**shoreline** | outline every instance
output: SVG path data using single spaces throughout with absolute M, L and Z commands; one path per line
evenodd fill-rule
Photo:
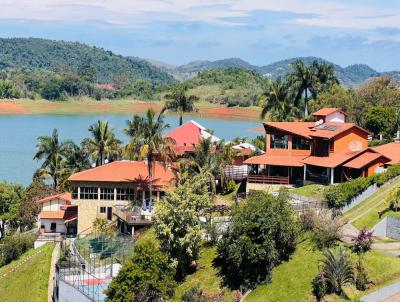
M 0 116 L 25 115 L 92 115 L 105 114 L 126 115 L 146 112 L 150 108 L 157 112 L 161 110 L 163 103 L 162 101 L 141 101 L 132 99 L 106 100 L 97 101 L 88 99 L 61 101 L 49 101 L 41 99 L 37 100 L 19 99 L 15 100 L 0 100 Z M 217 119 L 245 121 L 262 122 L 259 117 L 261 109 L 258 107 L 229 107 L 202 102 L 196 103 L 197 112 L 193 113 L 186 113 L 185 116 L 190 117 L 188 116 Z M 167 115 L 173 115 L 173 113 Z

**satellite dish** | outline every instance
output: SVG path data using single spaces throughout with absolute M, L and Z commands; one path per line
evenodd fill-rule
M 108 164 L 109 162 L 110 161 L 106 158 L 104 161 L 105 164 Z
M 362 145 L 361 141 L 355 140 L 356 141 L 351 141 L 348 146 L 349 148 L 352 152 L 356 152 L 361 150 L 363 149 L 363 145 Z

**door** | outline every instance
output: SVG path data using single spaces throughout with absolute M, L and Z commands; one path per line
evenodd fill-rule
M 112 220 L 112 207 L 107 207 L 107 220 Z

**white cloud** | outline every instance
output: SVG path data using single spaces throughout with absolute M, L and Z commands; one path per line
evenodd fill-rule
M 84 22 L 94 20 L 102 21 L 106 24 L 131 27 L 158 21 L 197 21 L 224 25 L 228 26 L 241 25 L 240 21 L 230 22 L 225 19 L 249 16 L 252 11 L 271 11 L 276 12 L 283 11 L 298 14 L 309 14 L 311 17 L 294 17 L 289 23 L 323 27 L 370 29 L 381 27 L 400 27 L 400 7 L 390 7 L 382 4 L 377 0 L 375 5 L 358 2 L 357 4 L 350 1 L 315 0 L 179 0 L 34 0 L 0 0 L 0 19 L 18 19 L 48 21 Z

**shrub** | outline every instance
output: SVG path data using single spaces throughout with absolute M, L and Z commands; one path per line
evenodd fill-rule
M 27 234 L 18 234 L 11 236 L 5 237 L 2 241 L 0 247 L 0 266 L 5 265 L 17 259 L 24 253 L 30 249 L 33 248 L 35 239 L 33 235 Z
M 351 203 L 354 198 L 366 190 L 370 185 L 376 184 L 378 187 L 384 184 L 390 180 L 400 175 L 400 165 L 394 165 L 389 167 L 386 172 L 372 175 L 368 177 L 361 177 L 347 182 L 341 183 L 337 185 L 331 185 L 326 188 L 325 193 L 325 198 L 329 206 L 333 208 L 341 208 Z
M 323 298 L 327 293 L 327 283 L 325 277 L 323 273 L 320 273 L 313 279 L 312 284 L 312 290 L 315 297 L 317 301 L 321 301 Z
M 313 224 L 312 234 L 311 238 L 313 242 L 318 249 L 329 248 L 333 247 L 336 243 L 341 237 L 342 233 L 341 231 L 342 225 L 341 221 L 337 218 L 331 218 L 329 211 L 320 211 L 315 217 L 314 226 Z
M 203 294 L 203 292 L 200 288 L 198 284 L 197 286 L 190 288 L 186 291 L 184 293 L 182 297 L 182 301 L 185 302 L 207 302 Z
M 174 288 L 176 284 L 173 278 L 175 271 L 166 254 L 161 252 L 154 242 L 146 241 L 144 243 L 136 243 L 134 252 L 129 260 L 121 269 L 116 277 L 114 278 L 105 292 L 107 296 L 106 301 L 120 302 L 125 301 L 161 301 L 172 296 Z
M 361 257 L 360 260 L 356 267 L 355 280 L 355 284 L 357 289 L 361 291 L 363 291 L 367 289 L 367 284 L 368 286 L 369 280 L 368 275 L 364 267 L 361 262 Z
M 228 194 L 233 192 L 233 190 L 234 192 L 236 188 L 236 184 L 235 181 L 231 179 L 232 180 L 227 181 L 225 184 L 224 190 L 224 194 Z
M 222 237 L 218 244 L 217 251 L 217 256 L 214 262 L 215 266 L 219 268 L 219 273 L 223 280 L 223 283 L 234 289 L 242 288 L 247 289 L 253 288 L 258 284 L 270 281 L 270 274 L 273 268 L 281 262 L 288 259 L 295 249 L 298 232 L 298 224 L 292 208 L 287 202 L 287 195 L 283 191 L 277 198 L 264 192 L 255 192 L 235 210 L 228 230 Z
M 371 249 L 371 246 L 373 242 L 372 232 L 365 228 L 364 228 L 359 232 L 358 236 L 353 238 L 352 240 L 354 243 L 351 248 L 353 252 L 359 254 L 359 255 L 365 253 Z

